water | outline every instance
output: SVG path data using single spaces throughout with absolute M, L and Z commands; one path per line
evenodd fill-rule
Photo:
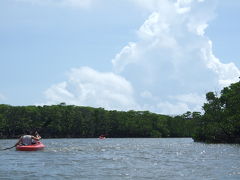
M 0 179 L 19 179 L 30 180 L 41 179 L 45 180 L 60 179 L 109 180 L 107 179 L 115 180 L 134 179 L 132 180 L 167 179 L 173 180 L 176 179 L 212 180 L 227 179 L 240 179 L 240 145 L 213 144 L 195 143 L 191 138 L 183 138 L 179 139 L 171 138 L 148 139 L 142 138 L 112 139 L 45 139 L 41 141 L 47 146 L 44 151 L 32 152 L 21 152 L 14 149 L 0 151 Z M 11 147 L 17 140 L 0 140 L 0 148 Z

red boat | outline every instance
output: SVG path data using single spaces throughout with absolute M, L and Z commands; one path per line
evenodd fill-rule
M 103 135 L 100 135 L 99 138 L 100 139 L 104 139 L 107 138 Z
M 45 145 L 39 141 L 35 144 L 29 145 L 18 145 L 16 146 L 16 150 L 21 151 L 36 151 L 44 149 Z

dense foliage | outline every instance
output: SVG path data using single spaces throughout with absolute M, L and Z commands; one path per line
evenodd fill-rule
M 210 92 L 206 94 L 207 103 L 204 104 L 203 108 L 205 112 L 203 116 L 197 121 L 197 127 L 196 132 L 193 138 L 197 141 L 211 142 L 222 143 L 240 143 L 240 82 L 232 84 L 228 87 L 225 87 L 221 92 L 219 96 L 216 93 Z
M 108 111 L 101 108 L 84 107 L 69 105 L 62 103 L 58 105 L 46 106 L 20 106 L 0 105 L 0 138 L 15 138 L 30 131 L 38 131 L 44 137 L 87 137 L 92 138 L 103 134 L 109 137 L 192 137 L 196 141 L 223 143 L 240 143 L 240 81 L 224 88 L 221 92 L 219 96 L 215 93 L 209 91 L 206 95 L 207 102 L 203 106 L 204 114 L 202 115 L 198 112 L 188 112 L 182 115 L 176 116 L 170 116 L 157 114 L 146 111 L 130 111 L 126 112 L 120 111 Z
M 44 137 L 97 137 L 102 134 L 106 135 L 108 137 L 188 137 L 192 136 L 194 129 L 194 122 L 191 116 L 193 115 L 189 112 L 181 116 L 176 116 L 174 117 L 152 113 L 145 111 L 130 111 L 126 112 L 118 111 L 108 111 L 101 108 L 83 107 L 70 105 L 66 105 L 64 102 L 58 105 L 46 106 L 20 106 L 0 105 L 0 138 L 13 138 L 29 132 L 37 130 Z

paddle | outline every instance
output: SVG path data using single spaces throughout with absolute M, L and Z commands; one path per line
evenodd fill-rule
M 6 150 L 11 149 L 17 146 L 15 144 L 14 146 L 3 149 L 0 150 Z
M 14 146 L 2 149 L 0 149 L 0 151 L 11 149 L 15 147 L 16 147 L 16 143 Z M 40 128 L 42 129 L 47 125 L 48 125 L 50 121 L 49 121 L 45 122 L 45 124 Z M 38 136 L 39 136 L 39 135 L 37 131 L 34 133 Z M 36 133 L 37 133 L 38 134 L 36 134 Z

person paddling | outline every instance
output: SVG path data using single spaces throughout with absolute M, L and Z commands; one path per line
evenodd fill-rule
M 34 144 L 41 139 L 41 137 L 37 132 L 36 130 L 35 135 L 36 136 L 30 135 L 25 135 L 21 136 L 17 143 L 16 142 L 15 146 L 20 145 L 30 145 Z

